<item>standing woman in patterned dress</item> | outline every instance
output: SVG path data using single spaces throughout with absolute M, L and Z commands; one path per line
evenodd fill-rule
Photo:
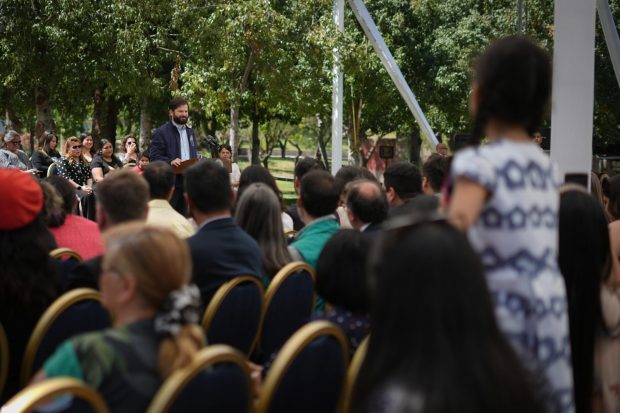
M 574 400 L 565 285 L 557 263 L 558 238 L 559 178 L 555 167 L 541 149 L 529 137 L 540 126 L 548 105 L 551 90 L 552 68 L 547 53 L 524 37 L 507 37 L 491 45 L 476 61 L 470 100 L 470 110 L 474 118 L 473 138 L 479 143 L 481 138 L 488 137 L 489 144 L 465 149 L 455 155 L 451 172 L 453 190 L 448 208 L 451 219 L 456 226 L 466 231 L 474 249 L 481 255 L 499 326 L 516 349 L 525 365 L 533 372 L 551 412 L 574 412 Z
M 90 166 L 82 153 L 82 145 L 79 139 L 75 137 L 69 137 L 65 144 L 64 156 L 61 160 L 57 162 L 58 174 L 69 181 L 72 186 L 76 189 L 83 211 L 82 215 L 90 219 L 95 220 L 95 205 L 92 184 L 92 178 Z

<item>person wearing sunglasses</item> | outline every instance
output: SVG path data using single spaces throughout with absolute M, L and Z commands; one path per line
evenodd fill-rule
M 36 175 L 37 171 L 32 165 L 26 153 L 21 150 L 21 136 L 16 131 L 8 130 L 3 137 L 3 147 L 0 151 L 0 168 L 4 168 L 21 170 Z
M 65 143 L 64 151 L 64 155 L 57 163 L 58 175 L 68 180 L 72 186 L 77 190 L 77 194 L 80 199 L 80 203 L 82 211 L 82 215 L 92 220 L 96 219 L 96 210 L 92 185 L 92 178 L 90 166 L 82 154 L 82 145 L 80 140 L 76 137 L 69 137 Z

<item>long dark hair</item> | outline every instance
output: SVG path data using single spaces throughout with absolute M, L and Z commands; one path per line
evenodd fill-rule
M 31 223 L 19 229 L 8 231 L 0 231 L 0 265 L 2 269 L 0 273 L 0 301 L 4 312 L 3 316 L 8 318 L 19 317 L 22 312 L 42 312 L 57 296 L 59 292 L 59 286 L 57 270 L 49 254 L 52 247 L 53 238 L 40 215 Z
M 601 310 L 600 291 L 602 284 L 610 277 L 611 265 L 611 257 L 608 224 L 604 211 L 598 202 L 587 192 L 577 189 L 566 189 L 560 196 L 559 239 L 559 266 L 566 283 L 575 396 L 576 413 L 591 412 L 594 373 L 593 368 L 595 339 L 597 334 L 604 326 Z
M 395 412 L 477 412 L 537 412 L 543 410 L 534 397 L 528 375 L 508 342 L 497 325 L 481 262 L 463 234 L 445 222 L 427 222 L 399 229 L 389 230 L 379 247 L 371 266 L 371 332 L 367 356 L 363 364 L 353 396 L 353 411 L 364 413 L 395 391 L 409 399 Z M 415 407 L 408 405 L 411 400 L 418 400 Z
M 498 40 L 488 47 L 476 61 L 474 69 L 474 81 L 478 88 L 479 95 L 478 106 L 474 120 L 471 141 L 474 145 L 479 143 L 484 133 L 485 128 L 490 120 L 498 121 L 508 125 L 523 127 L 531 136 L 540 126 L 548 106 L 551 90 L 552 70 L 549 56 L 545 51 L 524 36 L 512 36 Z
M 269 170 L 259 165 L 251 165 L 244 169 L 240 176 L 239 185 L 237 195 L 237 199 L 241 199 L 240 198 L 246 188 L 253 183 L 263 183 L 272 189 L 278 198 L 281 210 L 285 210 L 283 196 L 281 191 L 278 187 L 274 177 L 270 174 Z

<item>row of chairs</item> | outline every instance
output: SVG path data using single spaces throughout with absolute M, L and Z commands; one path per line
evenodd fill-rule
M 278 350 L 291 335 L 307 322 L 314 309 L 315 299 L 314 289 L 315 277 L 314 271 L 308 264 L 301 262 L 294 262 L 288 264 L 279 271 L 273 279 L 264 295 L 261 281 L 255 277 L 245 276 L 238 277 L 224 284 L 220 287 L 207 307 L 202 321 L 202 325 L 207 335 L 207 341 L 211 344 L 227 344 L 250 356 L 257 346 L 255 354 L 266 357 Z
M 177 371 L 165 381 L 151 403 L 147 413 L 169 413 L 202 411 L 236 413 L 282 413 L 286 412 L 307 413 L 323 412 L 348 413 L 350 395 L 366 353 L 367 338 L 362 344 L 348 367 L 348 349 L 345 337 L 338 327 L 325 321 L 315 321 L 301 328 L 285 344 L 267 375 L 259 395 L 254 394 L 246 358 L 238 351 L 227 345 L 211 345 L 202 350 L 188 367 Z M 49 380 L 20 392 L 7 403 L 3 410 L 9 412 L 29 412 L 63 394 L 71 394 L 76 399 L 82 399 L 97 413 L 108 413 L 107 407 L 98 393 L 75 379 L 58 378 Z

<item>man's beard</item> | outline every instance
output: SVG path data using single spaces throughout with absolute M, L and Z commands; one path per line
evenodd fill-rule
M 187 117 L 179 117 L 173 116 L 173 121 L 177 124 L 181 125 L 185 125 L 187 123 L 188 119 Z

